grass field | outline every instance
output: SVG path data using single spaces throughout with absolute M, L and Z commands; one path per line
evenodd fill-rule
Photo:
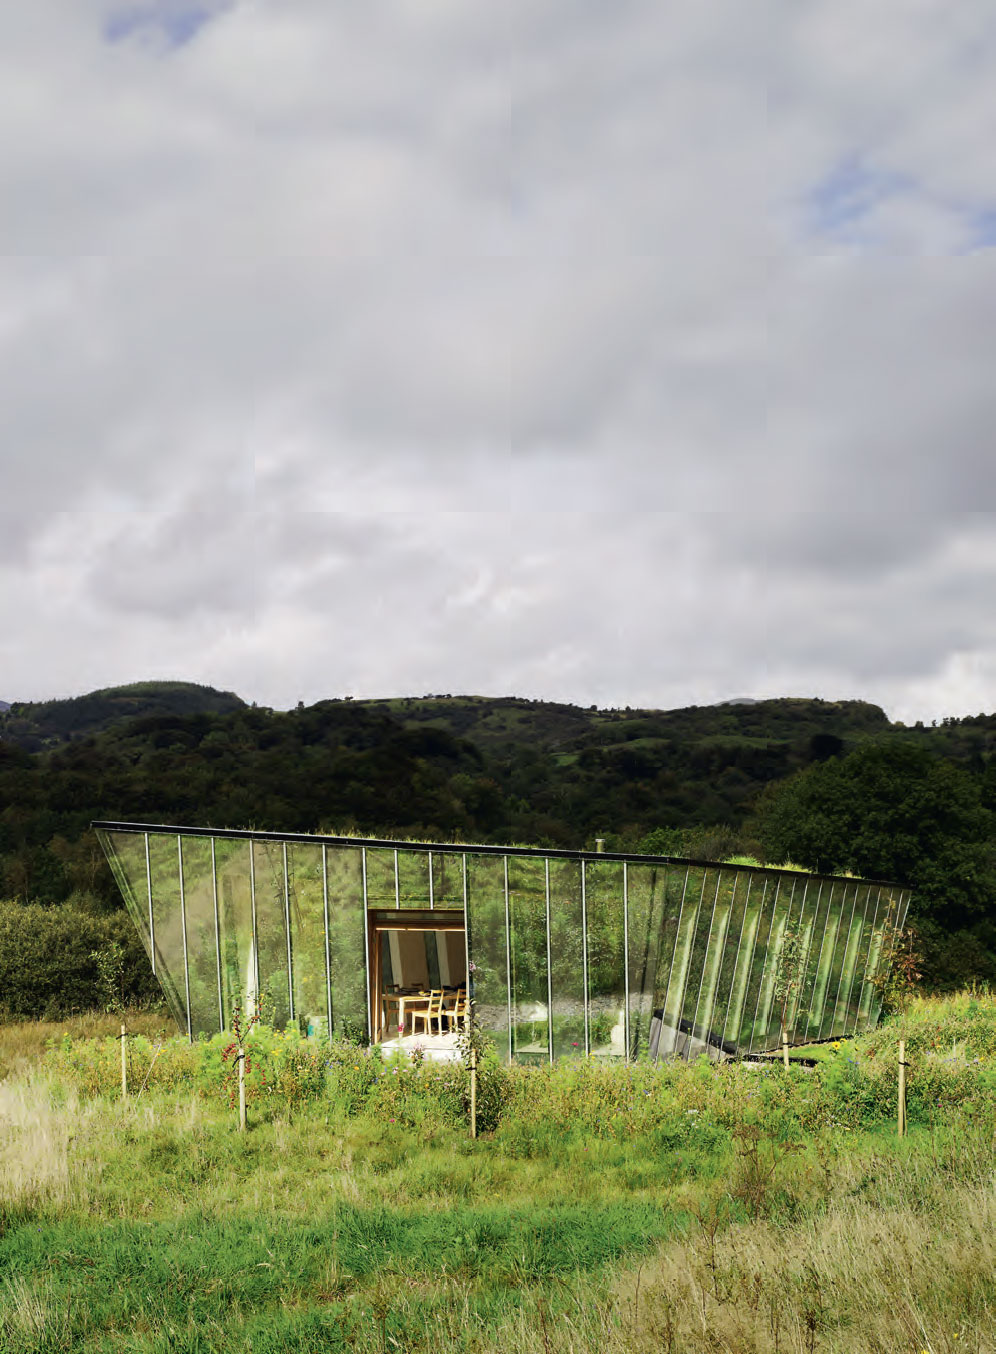
M 582 1063 L 547 1069 L 485 1070 L 485 1103 L 500 1112 L 490 1132 L 471 1142 L 463 1118 L 463 1073 L 393 1066 L 345 1048 L 319 1062 L 305 1042 L 261 1035 L 250 1108 L 251 1132 L 239 1136 L 217 1048 L 165 1045 L 145 1093 L 122 1103 L 115 1093 L 116 1021 L 0 1027 L 0 1252 L 0 1349 L 6 1354 L 71 1350 L 205 1354 L 209 1351 L 475 1351 L 479 1354 L 626 1354 L 772 1351 L 906 1354 L 996 1351 L 996 1001 L 968 995 L 916 1003 L 903 1024 L 911 1059 L 910 1136 L 899 1142 L 894 1131 L 896 1023 L 825 1054 L 820 1066 L 604 1068 Z M 154 1052 L 162 1017 L 129 1016 L 135 1081 Z

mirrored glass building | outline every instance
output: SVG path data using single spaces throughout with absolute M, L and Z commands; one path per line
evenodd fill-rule
M 545 1061 L 575 1054 L 622 1062 L 642 1057 L 742 1056 L 776 1049 L 784 1023 L 790 1044 L 848 1036 L 874 1026 L 881 1008 L 875 981 L 905 920 L 910 892 L 896 884 L 767 868 L 646 856 L 219 830 L 104 822 L 93 824 L 172 1011 L 190 1036 L 228 1028 L 235 1003 L 252 1010 L 264 1001 L 272 1023 L 380 1042 L 407 1035 L 421 1016 L 426 1034 L 453 1037 L 466 996 L 507 1060 Z

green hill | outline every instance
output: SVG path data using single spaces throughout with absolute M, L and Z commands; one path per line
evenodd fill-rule
M 795 698 L 672 710 L 605 710 L 514 698 L 436 696 L 378 701 L 334 699 L 284 712 L 248 706 L 238 696 L 186 683 L 144 683 L 95 692 L 72 700 L 16 705 L 0 722 L 0 897 L 56 904 L 76 894 L 90 907 L 116 909 L 121 901 L 88 824 L 98 818 L 285 831 L 357 832 L 366 835 L 581 848 L 603 837 L 609 850 L 643 850 L 713 859 L 766 852 L 763 808 L 774 786 L 869 744 L 919 748 L 970 776 L 985 816 L 996 809 L 996 714 L 944 721 L 939 727 L 903 727 L 872 704 Z M 966 931 L 957 943 L 964 958 L 951 971 L 977 973 L 981 937 Z M 996 975 L 996 923 L 990 945 Z M 995 911 L 986 903 L 978 915 L 985 920 Z
M 245 702 L 233 693 L 191 683 L 176 681 L 147 681 L 97 690 L 81 696 L 44 702 L 13 703 L 6 712 L 0 712 L 0 738 L 32 752 L 107 730 L 129 719 L 159 715 L 179 715 L 228 713 L 245 707 Z

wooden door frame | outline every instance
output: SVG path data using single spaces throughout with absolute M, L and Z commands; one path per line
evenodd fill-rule
M 370 957 L 370 969 L 368 979 L 368 1009 L 370 1016 L 371 1043 L 380 1043 L 383 1029 L 380 997 L 383 976 L 382 969 L 380 935 L 388 931 L 417 931 L 466 932 L 466 914 L 462 908 L 412 909 L 371 909 L 367 913 L 368 953 Z

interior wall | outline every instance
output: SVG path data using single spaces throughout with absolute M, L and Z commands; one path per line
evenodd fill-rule
M 395 980 L 403 987 L 426 986 L 429 977 L 423 933 L 416 931 L 391 932 L 392 937 L 397 936 L 398 947 L 397 952 L 398 963 L 395 967 Z M 394 949 L 392 943 L 392 962 L 395 958 Z
M 440 965 L 440 974 L 443 985 L 455 987 L 466 985 L 466 969 L 465 932 L 435 932 Z

